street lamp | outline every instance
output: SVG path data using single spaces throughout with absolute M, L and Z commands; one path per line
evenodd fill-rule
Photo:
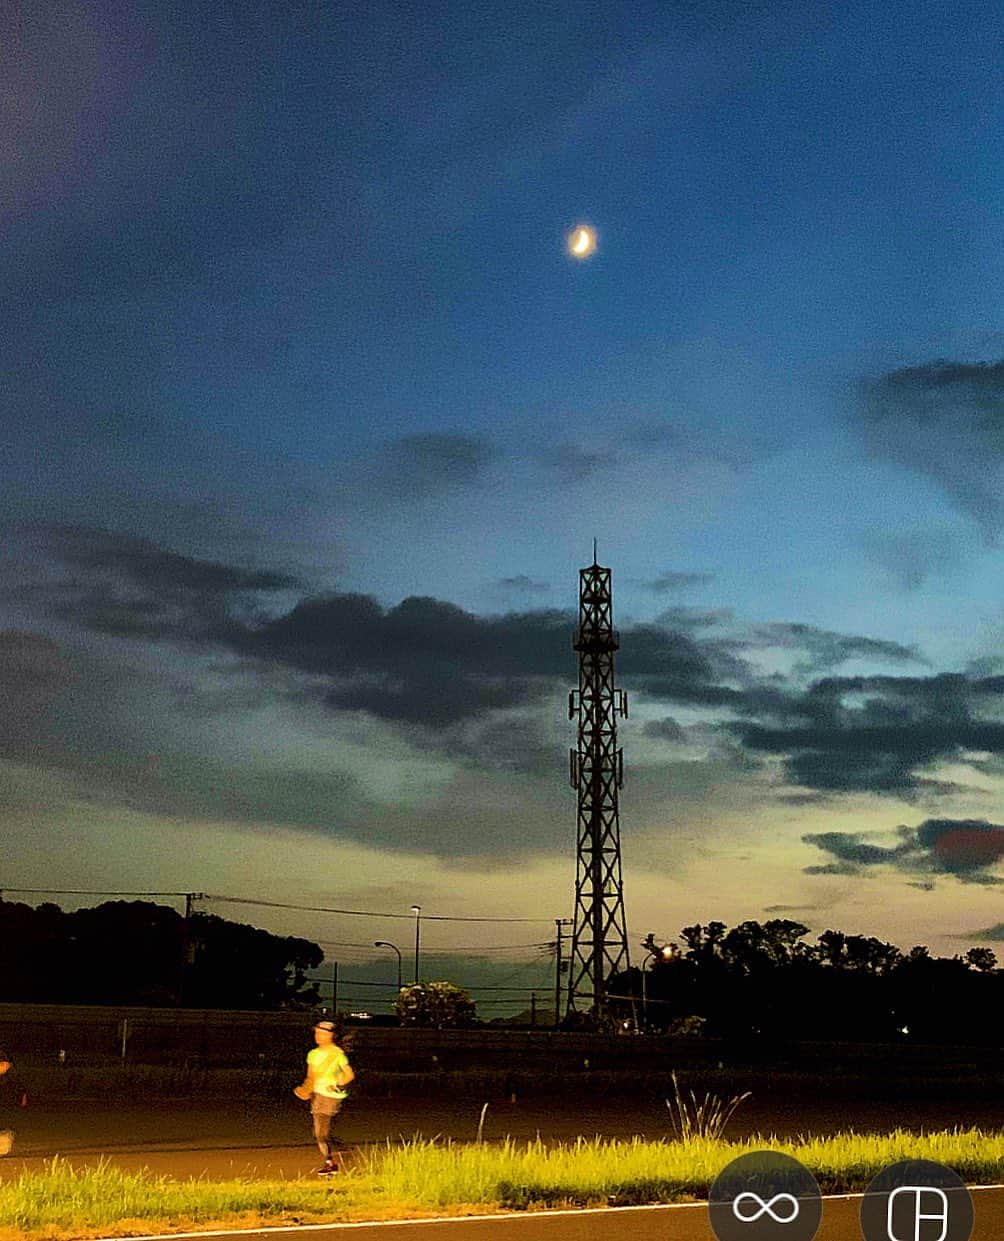
M 676 944 L 667 943 L 656 945 L 654 933 L 650 932 L 640 945 L 647 950 L 647 958 L 642 964 L 641 971 L 642 993 L 642 1017 L 643 1027 L 647 1032 L 648 1026 L 648 1006 L 646 965 L 649 957 L 655 961 L 670 961 L 676 958 L 678 951 Z
M 397 954 L 397 988 L 399 994 L 402 988 L 402 955 L 400 949 L 394 944 L 388 941 L 379 940 L 374 942 L 374 947 L 386 947 L 391 949 Z
M 421 913 L 421 905 L 413 905 L 410 910 L 415 916 L 415 938 L 414 961 L 414 982 L 417 986 L 419 979 L 420 943 Z

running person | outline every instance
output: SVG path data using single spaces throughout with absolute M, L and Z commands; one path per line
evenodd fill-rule
M 0 1097 L 3 1101 L 4 1106 L 0 1106 L 0 1124 L 6 1119 L 7 1102 L 12 1093 L 11 1079 L 10 1072 L 13 1065 L 5 1051 L 0 1050 Z M 0 1156 L 9 1154 L 13 1146 L 14 1135 L 12 1130 L 0 1128 Z
M 331 1175 L 339 1171 L 339 1164 L 334 1152 L 330 1136 L 331 1126 L 348 1092 L 344 1088 L 354 1080 L 354 1074 L 345 1051 L 339 1044 L 344 1040 L 344 1032 L 341 1022 L 324 1020 L 317 1023 L 314 1028 L 315 1047 L 307 1054 L 307 1074 L 303 1082 L 294 1091 L 298 1098 L 310 1101 L 313 1124 L 313 1133 L 324 1162 L 317 1172 L 321 1175 Z

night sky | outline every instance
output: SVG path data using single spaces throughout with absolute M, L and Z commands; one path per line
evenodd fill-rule
M 0 13 L 0 345 L 4 532 L 0 570 L 0 829 L 3 887 L 194 892 L 399 914 L 369 921 L 206 902 L 204 909 L 335 944 L 409 939 L 412 903 L 429 915 L 542 919 L 537 924 L 427 923 L 428 951 L 485 946 L 517 967 L 573 907 L 575 804 L 567 779 L 577 573 L 593 556 L 613 569 L 619 681 L 631 694 L 621 811 L 626 903 L 632 946 L 649 930 L 669 939 L 692 921 L 786 918 L 950 953 L 1004 937 L 1004 612 L 1000 589 L 1004 519 L 1004 99 L 999 60 L 1004 14 L 988 3 L 681 0 L 530 3 L 31 0 Z M 597 251 L 583 262 L 568 255 L 565 238 L 580 223 L 596 228 Z M 344 947 L 341 959 L 388 972 L 387 953 Z

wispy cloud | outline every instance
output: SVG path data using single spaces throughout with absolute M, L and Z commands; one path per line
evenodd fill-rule
M 1004 461 L 1004 361 L 970 363 L 939 360 L 896 370 L 861 384 L 854 423 L 875 455 L 921 472 L 937 482 L 958 506 L 974 518 L 988 537 L 997 538 L 1004 520 L 1004 491 L 1001 486 Z
M 614 467 L 618 461 L 618 455 L 611 450 L 587 448 L 574 444 L 561 444 L 544 453 L 542 458 L 545 465 L 554 471 L 562 483 L 569 484 L 581 482 Z
M 680 590 L 684 590 L 711 583 L 714 579 L 714 574 L 667 570 L 656 577 L 641 583 L 645 588 L 657 594 L 668 593 Z
M 542 594 L 549 590 L 549 586 L 547 582 L 531 578 L 527 575 L 518 575 L 501 579 L 495 584 L 500 591 L 529 594 Z
M 385 461 L 386 482 L 396 490 L 401 489 L 406 500 L 409 493 L 422 497 L 440 495 L 477 482 L 495 455 L 494 450 L 486 439 L 465 434 L 421 433 L 403 437 L 387 447 Z

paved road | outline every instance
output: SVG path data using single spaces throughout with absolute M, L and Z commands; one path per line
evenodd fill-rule
M 297 1241 L 715 1241 L 704 1205 L 688 1205 L 563 1212 L 535 1213 L 454 1220 L 383 1224 L 337 1225 L 240 1233 L 240 1241 L 278 1241 L 295 1237 Z M 823 1220 L 815 1241 L 861 1241 L 859 1218 L 861 1195 L 825 1198 Z M 1004 1236 L 1004 1187 L 973 1190 L 977 1219 L 971 1241 L 997 1241 Z M 237 1235 L 216 1233 L 217 1237 Z

